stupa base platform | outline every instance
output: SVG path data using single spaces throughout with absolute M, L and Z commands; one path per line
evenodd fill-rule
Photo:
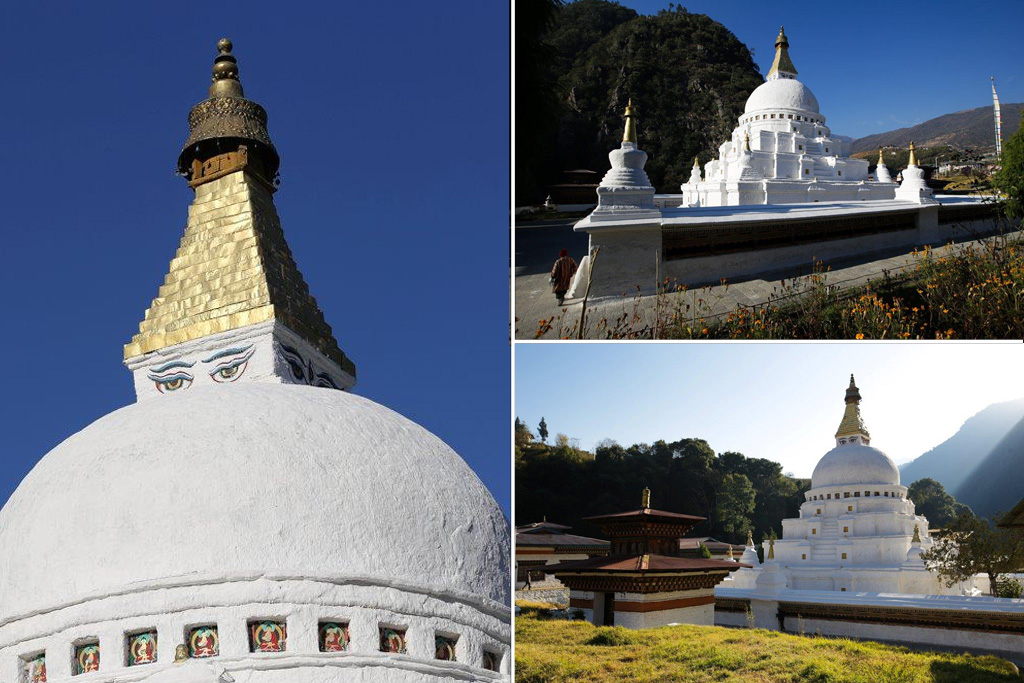
M 893 249 L 943 245 L 947 242 L 985 235 L 997 230 L 995 204 L 991 199 L 957 196 L 937 196 L 937 205 L 893 200 L 723 207 L 661 208 L 638 220 L 615 218 L 607 221 L 598 211 L 577 223 L 574 230 L 588 232 L 591 252 L 600 246 L 600 254 L 591 275 L 590 298 L 595 299 L 654 292 L 658 281 L 694 287 L 747 278 L 758 274 L 790 268 L 877 253 Z

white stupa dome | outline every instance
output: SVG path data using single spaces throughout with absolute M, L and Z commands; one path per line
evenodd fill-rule
M 103 417 L 57 446 L 38 463 L 0 512 L 0 621 L 150 586 L 228 583 L 252 576 L 413 587 L 424 592 L 508 601 L 508 531 L 502 512 L 477 477 L 454 451 L 427 431 L 385 407 L 346 392 L 295 385 L 253 382 L 205 387 L 132 404 Z
M 848 443 L 834 448 L 823 456 L 814 469 L 812 476 L 812 489 L 829 486 L 869 484 L 874 485 L 900 485 L 899 470 L 891 459 L 881 450 L 862 443 Z
M 753 91 L 746 102 L 744 113 L 749 114 L 762 111 L 795 110 L 819 114 L 819 107 L 817 99 L 807 86 L 794 78 L 775 78 L 765 82 Z

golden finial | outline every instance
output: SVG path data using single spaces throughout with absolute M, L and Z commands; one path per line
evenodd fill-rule
M 636 144 L 637 140 L 636 128 L 634 118 L 636 116 L 636 112 L 632 104 L 631 98 L 630 97 L 624 115 L 626 119 L 623 142 L 630 142 Z
M 880 165 L 884 165 L 883 152 L 882 148 L 880 148 L 879 151 L 878 164 Z
M 912 543 L 921 543 L 921 539 L 919 531 L 919 525 L 915 523 L 913 536 Z
M 754 544 L 752 538 L 752 530 L 748 528 L 747 539 L 747 547 L 752 547 Z
M 181 663 L 189 658 L 187 645 L 183 644 L 176 645 L 174 661 L 176 663 Z
M 642 509 L 650 509 L 650 496 L 651 494 L 650 489 L 645 487 L 642 493 Z
M 749 135 L 746 131 L 745 133 L 744 142 L 744 151 L 748 151 L 747 152 L 751 151 L 751 149 L 749 143 Z
M 698 157 L 696 156 L 695 155 L 693 168 L 698 169 L 699 169 Z
M 909 146 L 909 158 L 908 162 L 909 166 L 915 166 L 917 165 L 915 153 L 915 146 L 912 140 Z
M 774 559 L 774 538 L 770 537 L 769 540 L 769 551 L 767 559 L 771 560 Z
M 732 545 L 730 543 L 728 550 L 727 556 L 729 560 L 734 560 L 735 558 L 734 557 Z
M 797 72 L 788 54 L 788 50 L 789 44 L 784 32 L 784 27 L 780 27 L 779 33 L 775 41 L 776 54 L 770 69 L 766 77 L 766 80 L 770 79 L 780 71 L 795 76 Z

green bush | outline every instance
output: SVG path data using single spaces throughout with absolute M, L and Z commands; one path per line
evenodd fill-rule
M 996 581 L 996 593 L 999 597 L 1016 599 L 1021 597 L 1024 591 L 1024 587 L 1021 582 L 1012 578 L 1004 578 Z

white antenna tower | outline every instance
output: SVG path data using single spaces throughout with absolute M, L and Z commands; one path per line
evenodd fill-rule
M 1001 154 L 1001 120 L 1000 107 L 995 85 L 994 76 L 990 77 L 992 88 L 994 112 L 995 137 L 996 141 L 996 155 L 997 160 Z

